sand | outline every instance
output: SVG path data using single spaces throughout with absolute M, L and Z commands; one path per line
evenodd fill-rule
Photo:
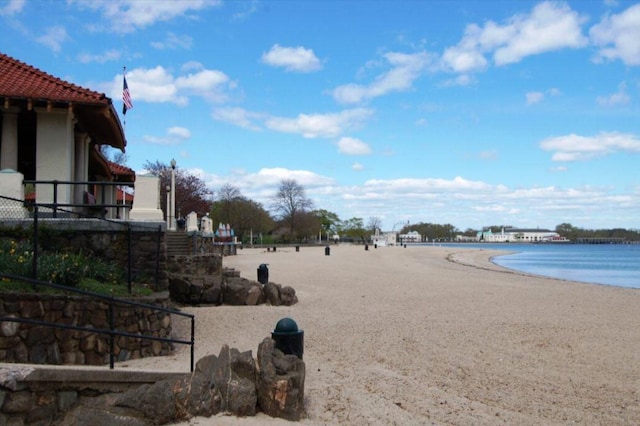
M 256 280 L 258 264 L 269 264 L 270 281 L 295 288 L 300 303 L 290 307 L 257 306 L 249 307 L 204 307 L 183 309 L 196 315 L 196 359 L 219 352 L 222 344 L 255 354 L 259 343 L 270 334 L 279 319 L 291 316 L 304 332 L 306 373 L 305 400 L 306 416 L 301 425 L 365 424 L 388 425 L 523 425 L 542 424 L 629 425 L 640 424 L 640 291 L 537 277 L 506 270 L 487 261 L 496 251 L 429 246 L 413 247 L 381 247 L 365 251 L 363 246 L 332 245 L 327 257 L 323 247 L 294 249 L 280 248 L 275 252 L 258 249 L 238 250 L 238 255 L 224 258 L 224 265 L 238 269 L 244 277 Z M 185 349 L 170 357 L 144 359 L 115 366 L 120 368 L 189 371 L 189 351 Z M 260 414 L 250 419 L 225 416 L 193 419 L 181 425 L 288 425 L 292 423 Z

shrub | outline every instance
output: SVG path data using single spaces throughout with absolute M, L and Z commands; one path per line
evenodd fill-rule
M 92 280 L 111 285 L 118 285 L 123 283 L 122 274 L 117 267 L 83 253 L 70 253 L 46 252 L 39 252 L 37 266 L 37 279 L 43 281 L 72 287 L 76 287 L 83 280 Z M 0 240 L 0 270 L 6 273 L 26 277 L 31 277 L 32 269 L 33 253 L 30 246 L 24 243 Z

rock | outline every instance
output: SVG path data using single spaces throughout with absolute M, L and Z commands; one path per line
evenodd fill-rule
M 268 282 L 264 285 L 263 290 L 265 299 L 270 305 L 275 306 L 280 306 L 280 286 L 272 282 Z
M 173 382 L 166 380 L 149 385 L 142 385 L 135 389 L 123 393 L 115 402 L 115 406 L 132 408 L 139 412 L 146 418 L 152 420 L 154 424 L 164 424 L 175 421 L 177 412 L 174 401 Z
M 220 305 L 222 302 L 222 284 L 220 280 L 212 281 L 209 286 L 205 286 L 202 296 L 201 303 L 205 304 Z
M 227 284 L 223 290 L 223 295 L 222 299 L 224 304 L 237 306 L 248 305 L 248 302 L 255 300 L 256 295 L 255 293 L 256 289 L 261 292 L 260 284 L 259 283 L 242 278 L 238 278 L 232 277 L 228 279 Z
M 258 406 L 267 415 L 286 419 L 292 421 L 300 420 L 304 411 L 304 398 L 305 364 L 301 359 L 294 355 L 285 355 L 279 350 L 275 348 L 275 342 L 270 338 L 265 338 L 259 346 L 258 353 L 258 367 L 259 371 L 257 384 L 258 400 Z
M 281 289 L 280 294 L 280 303 L 285 306 L 291 306 L 297 303 L 298 303 L 298 299 L 293 288 L 289 286 L 286 286 Z
M 241 353 L 236 349 L 229 349 L 228 345 L 223 345 L 213 373 L 213 380 L 215 385 L 219 390 L 221 394 L 225 411 L 227 411 L 238 416 L 255 416 L 257 403 L 256 380 L 256 368 L 255 361 L 252 356 L 251 351 Z

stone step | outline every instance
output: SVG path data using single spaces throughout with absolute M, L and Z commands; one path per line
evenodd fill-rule
M 189 243 L 188 236 L 183 233 L 167 232 L 165 235 L 165 239 L 166 251 L 167 255 L 189 255 Z

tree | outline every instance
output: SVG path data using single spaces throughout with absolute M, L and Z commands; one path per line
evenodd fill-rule
M 367 241 L 369 236 L 366 229 L 364 227 L 364 223 L 362 218 L 353 217 L 353 218 L 345 220 L 341 225 L 343 234 L 349 239 L 360 240 L 364 242 Z
M 375 234 L 376 229 L 381 230 L 382 222 L 382 220 L 378 217 L 369 217 L 367 224 L 367 230 L 371 231 L 371 235 Z
M 321 231 L 326 235 L 328 240 L 331 236 L 339 234 L 339 230 L 341 222 L 337 214 L 323 209 L 315 210 L 312 213 L 319 219 Z
M 288 229 L 291 238 L 297 238 L 297 221 L 302 214 L 308 211 L 313 205 L 312 201 L 307 197 L 303 186 L 293 179 L 282 179 L 278 190 L 272 201 L 272 208 L 278 217 Z
M 211 205 L 210 216 L 214 223 L 229 223 L 234 230 L 236 236 L 242 240 L 246 240 L 250 239 L 252 234 L 269 233 L 274 227 L 274 221 L 260 203 L 251 200 L 243 196 L 239 189 L 229 184 L 226 184 L 219 190 L 217 200 Z
M 235 187 L 229 183 L 227 183 L 222 186 L 218 192 L 218 200 L 222 205 L 222 214 L 221 221 L 224 223 L 232 223 L 231 211 L 233 203 L 243 198 L 239 188 Z
M 207 187 L 204 181 L 198 177 L 180 168 L 175 168 L 175 190 L 176 218 L 188 214 L 192 211 L 203 217 L 209 210 L 213 193 Z M 167 193 L 167 189 L 171 183 L 171 169 L 170 165 L 157 161 L 154 163 L 147 161 L 143 166 L 148 172 L 160 178 L 160 198 L 161 206 L 166 215 L 168 210 L 166 205 Z

